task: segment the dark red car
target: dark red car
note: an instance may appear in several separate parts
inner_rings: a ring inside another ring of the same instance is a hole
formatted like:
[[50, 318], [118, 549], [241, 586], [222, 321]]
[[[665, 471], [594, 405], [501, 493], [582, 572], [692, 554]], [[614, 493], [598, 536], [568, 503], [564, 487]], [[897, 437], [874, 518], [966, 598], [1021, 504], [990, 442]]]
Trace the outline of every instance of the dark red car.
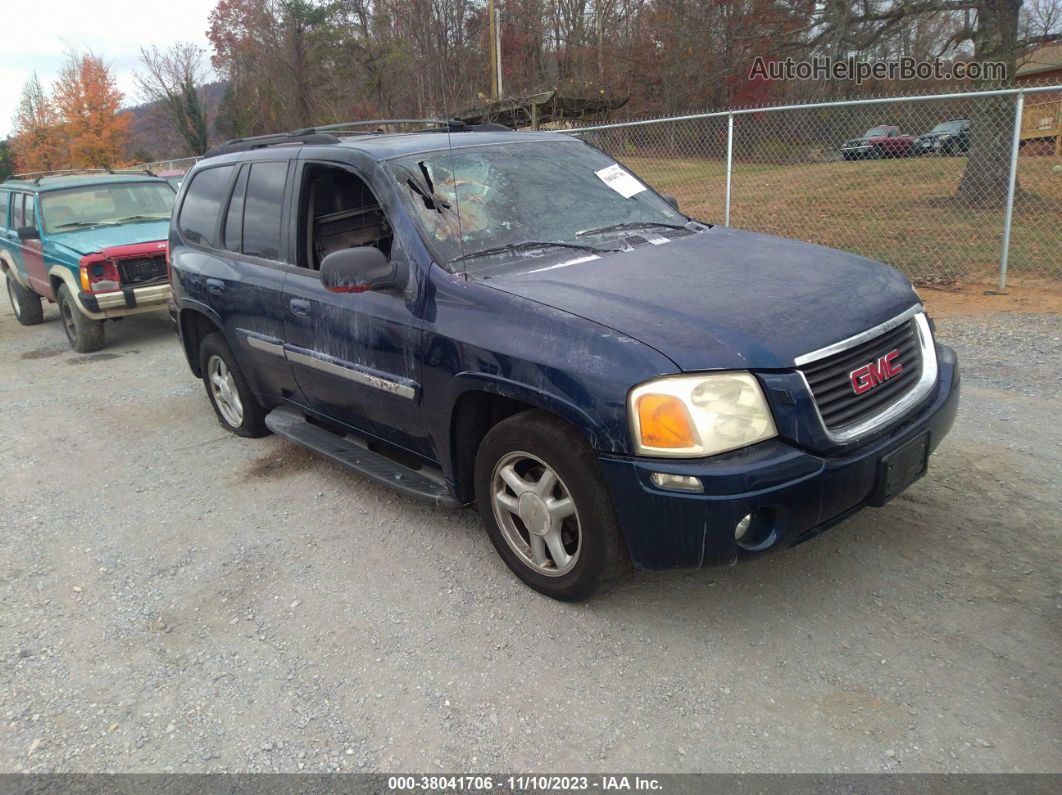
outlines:
[[851, 139], [844, 142], [841, 147], [842, 156], [844, 160], [891, 157], [905, 157], [910, 154], [914, 141], [913, 137], [901, 132], [899, 127], [895, 126], [884, 125], [869, 129], [861, 138]]

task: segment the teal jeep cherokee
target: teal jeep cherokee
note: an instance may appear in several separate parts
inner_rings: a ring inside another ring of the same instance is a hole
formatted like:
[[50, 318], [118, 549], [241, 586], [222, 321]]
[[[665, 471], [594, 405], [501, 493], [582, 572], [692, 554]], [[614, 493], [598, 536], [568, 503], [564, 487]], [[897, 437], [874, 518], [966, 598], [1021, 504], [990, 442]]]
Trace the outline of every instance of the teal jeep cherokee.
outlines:
[[23, 326], [43, 322], [42, 298], [58, 304], [66, 335], [73, 349], [86, 354], [104, 346], [104, 320], [166, 308], [170, 294], [166, 265], [166, 236], [176, 192], [167, 181], [148, 172], [87, 172], [21, 175], [0, 184], [0, 266], [14, 314]]

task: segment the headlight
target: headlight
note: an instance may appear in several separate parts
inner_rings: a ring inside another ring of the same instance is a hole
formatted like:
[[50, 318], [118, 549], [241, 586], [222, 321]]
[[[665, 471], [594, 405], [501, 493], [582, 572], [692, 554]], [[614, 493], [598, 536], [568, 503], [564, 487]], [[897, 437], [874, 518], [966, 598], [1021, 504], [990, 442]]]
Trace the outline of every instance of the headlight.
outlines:
[[628, 410], [635, 449], [638, 454], [665, 457], [703, 457], [744, 447], [778, 435], [771, 414], [757, 380], [748, 371], [729, 372], [661, 377], [635, 387], [628, 397]]

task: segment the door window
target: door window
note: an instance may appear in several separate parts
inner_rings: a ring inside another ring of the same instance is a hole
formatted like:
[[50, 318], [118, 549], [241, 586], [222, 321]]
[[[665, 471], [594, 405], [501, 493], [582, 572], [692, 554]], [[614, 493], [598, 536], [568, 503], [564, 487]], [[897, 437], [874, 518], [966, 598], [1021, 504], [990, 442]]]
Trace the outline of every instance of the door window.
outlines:
[[242, 252], [247, 255], [275, 261], [281, 261], [281, 221], [287, 171], [287, 162], [257, 162], [251, 165], [243, 205]]
[[205, 169], [196, 173], [187, 189], [178, 220], [178, 226], [183, 236], [191, 243], [215, 248], [217, 244], [216, 236], [218, 217], [226, 197], [234, 166], [227, 165]]
[[381, 206], [364, 180], [347, 170], [318, 164], [310, 164], [305, 167], [299, 206], [299, 247], [298, 266], [318, 270], [324, 257], [337, 250], [359, 246], [374, 246], [390, 257], [393, 239], [392, 228]]
[[9, 220], [10, 193], [6, 191], [0, 191], [0, 228], [6, 229], [10, 228]]
[[31, 194], [25, 194], [21, 226], [28, 227], [36, 227], [36, 206], [35, 197]]

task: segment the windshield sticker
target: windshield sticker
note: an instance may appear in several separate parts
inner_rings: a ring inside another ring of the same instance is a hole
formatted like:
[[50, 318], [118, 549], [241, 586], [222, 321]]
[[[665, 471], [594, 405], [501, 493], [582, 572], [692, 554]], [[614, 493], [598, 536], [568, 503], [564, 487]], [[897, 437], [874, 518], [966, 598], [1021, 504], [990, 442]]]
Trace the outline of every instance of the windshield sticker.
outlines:
[[642, 184], [631, 174], [617, 164], [609, 166], [594, 173], [607, 185], [625, 198], [629, 198], [641, 192], [646, 190], [646, 186]]

